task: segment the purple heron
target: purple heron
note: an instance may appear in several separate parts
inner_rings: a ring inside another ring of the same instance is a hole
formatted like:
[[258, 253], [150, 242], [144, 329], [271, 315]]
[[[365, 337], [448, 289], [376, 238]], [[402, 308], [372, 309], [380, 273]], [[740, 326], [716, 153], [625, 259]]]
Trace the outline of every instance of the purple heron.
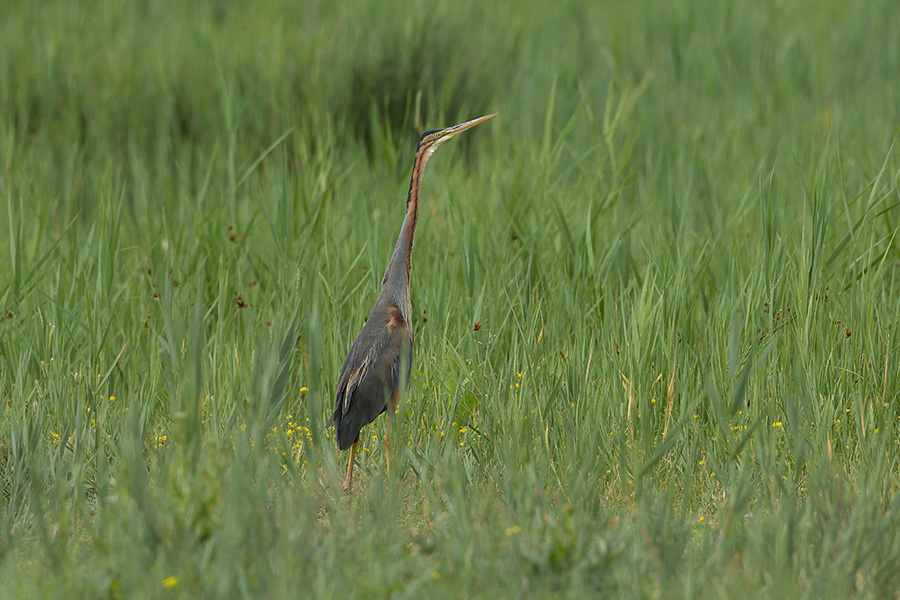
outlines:
[[447, 128], [428, 131], [421, 136], [414, 159], [405, 215], [394, 251], [388, 263], [382, 282], [381, 290], [370, 315], [352, 345], [342, 367], [337, 386], [334, 412], [327, 425], [334, 424], [336, 441], [339, 450], [351, 449], [344, 488], [350, 490], [355, 455], [361, 429], [390, 408], [384, 444], [387, 471], [390, 472], [390, 433], [391, 417], [396, 410], [401, 379], [408, 381], [411, 369], [413, 334], [411, 319], [410, 288], [410, 261], [419, 210], [420, 192], [427, 162], [439, 145], [457, 135], [493, 117], [494, 113]]

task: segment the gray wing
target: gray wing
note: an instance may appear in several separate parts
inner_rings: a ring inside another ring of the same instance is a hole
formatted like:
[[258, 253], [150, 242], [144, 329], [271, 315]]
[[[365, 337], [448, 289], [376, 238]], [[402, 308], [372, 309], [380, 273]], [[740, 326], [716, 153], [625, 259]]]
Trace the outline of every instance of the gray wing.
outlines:
[[392, 395], [399, 385], [402, 353], [406, 351], [406, 366], [408, 375], [411, 356], [411, 340], [410, 330], [396, 307], [376, 308], [355, 341], [342, 368], [336, 392], [335, 409], [330, 422], [334, 423], [337, 442], [339, 449], [346, 449], [358, 439], [360, 429], [372, 421], [385, 410]]

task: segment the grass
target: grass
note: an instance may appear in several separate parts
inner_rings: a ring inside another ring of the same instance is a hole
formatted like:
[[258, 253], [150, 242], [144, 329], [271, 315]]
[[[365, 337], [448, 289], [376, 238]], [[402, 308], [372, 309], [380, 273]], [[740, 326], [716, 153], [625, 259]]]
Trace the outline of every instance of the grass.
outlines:
[[[895, 598], [900, 587], [900, 325], [900, 162], [896, 146], [900, 112], [900, 18], [892, 2], [667, 2], [480, 5], [436, 0], [394, 15], [381, 3], [134, 3], [11, 3], [0, 26], [0, 303], [0, 565], [4, 597], [585, 597]], [[430, 164], [413, 260], [412, 293], [416, 341], [410, 394], [394, 426], [396, 469], [385, 475], [381, 419], [364, 431], [356, 492], [341, 493], [344, 460], [325, 426], [341, 362], [370, 309], [397, 234], [417, 132], [495, 111], [501, 116], [443, 147]]]

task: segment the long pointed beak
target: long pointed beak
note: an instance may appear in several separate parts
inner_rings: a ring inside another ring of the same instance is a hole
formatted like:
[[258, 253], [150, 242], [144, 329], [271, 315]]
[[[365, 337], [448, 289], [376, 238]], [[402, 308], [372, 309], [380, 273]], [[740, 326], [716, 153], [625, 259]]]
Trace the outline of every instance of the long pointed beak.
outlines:
[[498, 114], [496, 112], [491, 114], [487, 115], [447, 128], [448, 134], [448, 138], [456, 135], [475, 126], [492, 118]]

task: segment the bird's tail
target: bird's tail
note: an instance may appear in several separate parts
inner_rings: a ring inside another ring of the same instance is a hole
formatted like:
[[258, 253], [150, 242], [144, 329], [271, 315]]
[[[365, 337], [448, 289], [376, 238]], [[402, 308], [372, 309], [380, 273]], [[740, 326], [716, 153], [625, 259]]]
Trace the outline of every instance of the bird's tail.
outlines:
[[359, 417], [355, 415], [343, 415], [343, 417], [336, 412], [332, 417], [330, 422], [334, 423], [335, 429], [335, 439], [339, 450], [346, 450], [359, 439], [359, 433], [362, 427]]

